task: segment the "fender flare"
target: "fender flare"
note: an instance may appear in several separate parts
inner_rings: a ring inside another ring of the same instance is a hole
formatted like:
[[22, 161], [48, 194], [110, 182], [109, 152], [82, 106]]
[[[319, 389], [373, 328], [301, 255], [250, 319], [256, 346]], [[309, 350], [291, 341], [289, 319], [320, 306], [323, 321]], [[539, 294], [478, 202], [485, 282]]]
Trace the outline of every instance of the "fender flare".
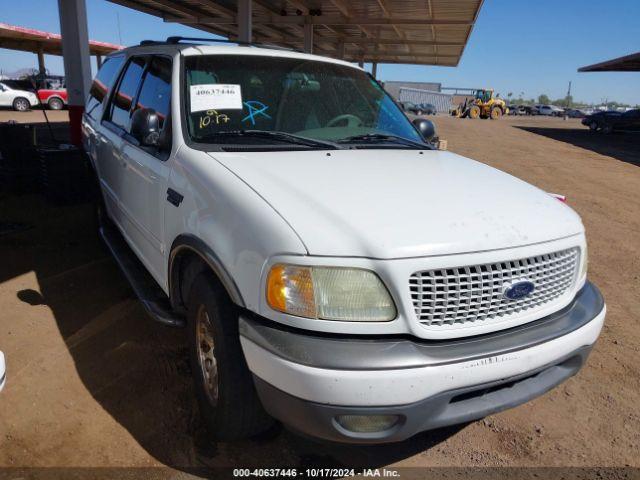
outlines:
[[176, 237], [172, 244], [169, 256], [168, 267], [168, 290], [172, 304], [176, 298], [175, 284], [173, 267], [176, 259], [180, 253], [186, 250], [199, 256], [204, 263], [211, 269], [218, 278], [227, 292], [232, 301], [237, 305], [241, 307], [245, 307], [245, 303], [238, 287], [233, 278], [226, 269], [220, 259], [210, 247], [202, 239], [190, 234], [181, 234]]

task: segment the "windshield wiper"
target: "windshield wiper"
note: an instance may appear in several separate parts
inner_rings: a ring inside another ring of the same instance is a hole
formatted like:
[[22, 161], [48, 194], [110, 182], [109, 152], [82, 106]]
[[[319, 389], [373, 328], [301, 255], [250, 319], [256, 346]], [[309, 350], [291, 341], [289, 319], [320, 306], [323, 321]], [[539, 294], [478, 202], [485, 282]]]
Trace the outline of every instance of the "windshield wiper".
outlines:
[[344, 148], [339, 145], [329, 141], [313, 139], [285, 132], [278, 131], [258, 130], [231, 130], [215, 132], [210, 135], [215, 136], [260, 137], [267, 138], [271, 138], [293, 144], [304, 145], [311, 147], [319, 147], [331, 149], [339, 149]]
[[340, 140], [336, 143], [369, 143], [388, 142], [405, 145], [412, 146], [423, 149], [430, 148], [428, 144], [418, 142], [397, 135], [376, 133], [367, 133], [369, 134], [354, 135]]

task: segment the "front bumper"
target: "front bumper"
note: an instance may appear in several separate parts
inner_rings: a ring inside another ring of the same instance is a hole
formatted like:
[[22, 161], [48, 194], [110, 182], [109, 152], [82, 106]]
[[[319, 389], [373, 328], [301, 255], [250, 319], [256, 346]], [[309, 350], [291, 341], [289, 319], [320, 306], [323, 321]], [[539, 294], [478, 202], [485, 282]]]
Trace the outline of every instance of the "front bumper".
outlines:
[[[264, 323], [248, 316], [242, 316], [240, 322], [241, 342], [249, 368], [253, 373], [257, 390], [265, 409], [273, 416], [293, 428], [309, 435], [329, 440], [356, 443], [376, 443], [400, 441], [422, 431], [473, 420], [521, 404], [544, 393], [576, 373], [584, 363], [601, 330], [606, 310], [602, 297], [594, 285], [587, 283], [570, 305], [548, 317], [511, 329], [480, 336], [446, 341], [418, 341], [401, 338], [374, 339], [359, 337], [337, 337], [300, 331]], [[347, 430], [335, 419], [341, 415], [396, 415], [396, 423], [382, 431], [363, 433]]]

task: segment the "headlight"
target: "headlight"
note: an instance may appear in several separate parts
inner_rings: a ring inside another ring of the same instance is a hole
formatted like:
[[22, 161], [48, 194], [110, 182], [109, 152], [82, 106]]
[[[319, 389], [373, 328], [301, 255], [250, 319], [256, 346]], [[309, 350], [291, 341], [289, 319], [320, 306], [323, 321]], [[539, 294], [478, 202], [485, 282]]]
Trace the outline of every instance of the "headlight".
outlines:
[[586, 243], [582, 254], [582, 256], [580, 270], [578, 278], [578, 280], [580, 280], [586, 277], [587, 273], [588, 265], [588, 249]]
[[302, 317], [330, 320], [355, 321], [388, 321], [396, 318], [396, 308], [388, 291], [376, 274], [370, 270], [335, 267], [313, 267], [278, 264], [272, 267], [268, 275], [266, 293], [268, 305], [275, 310]]

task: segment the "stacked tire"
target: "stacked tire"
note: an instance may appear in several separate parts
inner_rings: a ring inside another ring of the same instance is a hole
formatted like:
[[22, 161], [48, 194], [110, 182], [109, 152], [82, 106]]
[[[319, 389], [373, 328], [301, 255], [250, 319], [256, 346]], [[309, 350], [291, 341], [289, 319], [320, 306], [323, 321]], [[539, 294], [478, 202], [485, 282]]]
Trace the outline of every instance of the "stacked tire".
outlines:
[[38, 176], [39, 168], [39, 163], [36, 148], [36, 131], [34, 126], [8, 122], [0, 124], [0, 190], [16, 194], [35, 193], [39, 188]]

